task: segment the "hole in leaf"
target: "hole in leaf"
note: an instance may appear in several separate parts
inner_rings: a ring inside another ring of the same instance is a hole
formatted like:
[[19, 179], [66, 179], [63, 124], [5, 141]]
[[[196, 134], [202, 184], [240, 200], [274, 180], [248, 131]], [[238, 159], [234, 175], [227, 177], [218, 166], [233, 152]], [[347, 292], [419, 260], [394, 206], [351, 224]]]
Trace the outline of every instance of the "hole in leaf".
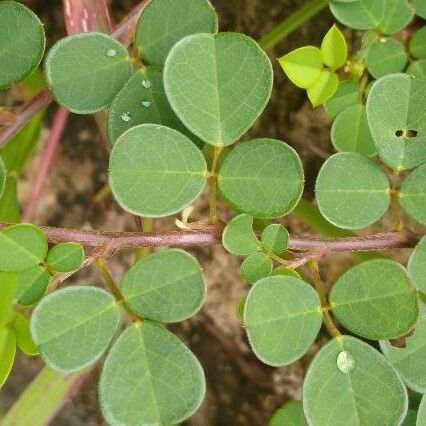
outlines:
[[395, 134], [397, 137], [401, 137], [412, 138], [416, 137], [418, 133], [417, 131], [412, 129], [407, 129], [409, 130], [396, 130]]

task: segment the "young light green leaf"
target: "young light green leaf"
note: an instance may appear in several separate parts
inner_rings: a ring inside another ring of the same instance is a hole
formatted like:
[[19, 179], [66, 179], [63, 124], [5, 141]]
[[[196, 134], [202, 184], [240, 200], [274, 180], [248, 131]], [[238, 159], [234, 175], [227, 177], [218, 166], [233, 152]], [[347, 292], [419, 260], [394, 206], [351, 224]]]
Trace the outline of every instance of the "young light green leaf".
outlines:
[[372, 135], [380, 156], [387, 165], [397, 170], [415, 167], [426, 162], [426, 116], [424, 112], [424, 94], [426, 90], [426, 80], [403, 74], [393, 74], [380, 78], [370, 89], [367, 102], [367, 117]]
[[421, 393], [426, 393], [426, 318], [424, 315], [417, 323], [413, 334], [405, 338], [406, 343], [404, 347], [394, 347], [387, 341], [381, 341], [380, 346], [383, 352], [396, 369], [409, 388]]
[[417, 288], [422, 292], [426, 294], [426, 235], [420, 241], [412, 252], [408, 262], [408, 266], [407, 266], [409, 274], [413, 280]]
[[301, 401], [289, 401], [276, 411], [269, 422], [269, 426], [308, 426], [303, 410], [303, 406]]
[[426, 2], [425, 4], [424, 0], [413, 0], [412, 2], [414, 6], [416, 15], [417, 15], [425, 19], [426, 19]]
[[226, 226], [222, 235], [222, 242], [225, 249], [232, 254], [244, 256], [248, 256], [257, 252], [260, 247], [259, 242], [253, 230], [253, 217], [242, 213], [241, 215], [234, 217]]
[[342, 112], [338, 114], [332, 126], [331, 133], [331, 140], [336, 150], [343, 152], [351, 152], [363, 154], [367, 156], [373, 156], [377, 152], [368, 124], [366, 110], [365, 106], [360, 104], [355, 104], [348, 107]]
[[193, 133], [207, 143], [218, 146], [230, 145], [240, 138], [253, 124], [265, 107], [270, 97], [273, 77], [270, 59], [254, 40], [241, 34], [231, 33], [220, 33], [215, 35], [209, 34], [195, 34], [181, 40], [171, 50], [164, 67], [164, 87], [171, 106], [185, 126]]
[[15, 335], [11, 329], [7, 327], [1, 327], [0, 330], [0, 388], [2, 387], [6, 380], [9, 375], [13, 365], [16, 351], [16, 342]]
[[236, 307], [236, 314], [239, 320], [243, 321], [244, 315], [244, 310], [247, 297], [245, 294], [238, 299]]
[[293, 269], [282, 266], [277, 266], [279, 267], [274, 268], [271, 274], [272, 275], [281, 275], [293, 277], [297, 278], [301, 278], [300, 274], [295, 270]]
[[278, 255], [282, 255], [286, 251], [290, 237], [289, 233], [286, 228], [279, 224], [271, 224], [264, 229], [262, 233], [261, 239], [267, 250], [272, 253]]
[[15, 1], [2, 1], [0, 4], [0, 20], [1, 24], [0, 51], [0, 90], [7, 88], [16, 82], [22, 80], [32, 72], [40, 63], [44, 53], [45, 45], [45, 37], [43, 25], [37, 16], [29, 9], [20, 3]]
[[336, 226], [348, 229], [360, 229], [373, 223], [385, 213], [390, 203], [390, 188], [388, 180], [383, 171], [374, 163], [363, 155], [354, 153], [339, 153], [330, 157], [323, 165], [318, 175], [316, 186], [316, 197], [321, 214], [330, 222]]
[[58, 244], [51, 248], [47, 256], [47, 261], [50, 266], [54, 270], [58, 272], [68, 272], [73, 271], [79, 268], [82, 264], [84, 260], [85, 255], [83, 247], [81, 244], [69, 242]]
[[2, 255], [0, 258], [0, 270], [7, 271], [21, 271], [36, 266], [44, 260], [48, 249], [47, 240], [41, 229], [35, 226], [27, 224], [17, 224], [9, 227], [0, 232], [0, 251]]
[[249, 340], [256, 355], [265, 363], [272, 366], [278, 366], [290, 364], [305, 354], [315, 339], [321, 326], [322, 315], [319, 297], [313, 288], [302, 280], [288, 276], [281, 275], [261, 279], [251, 289], [247, 298], [244, 314], [244, 320]]
[[6, 325], [10, 320], [12, 312], [12, 304], [15, 297], [16, 290], [17, 286], [17, 273], [5, 272], [0, 271], [0, 295], [1, 293], [0, 302], [0, 329]]
[[174, 424], [182, 422], [194, 413], [202, 402], [205, 392], [205, 377], [201, 366], [195, 356], [179, 339], [164, 328], [147, 321], [137, 323], [127, 328], [114, 344], [105, 362], [102, 372], [99, 385], [99, 394], [102, 411], [108, 424], [135, 425]]
[[289, 52], [278, 60], [281, 66], [289, 79], [297, 86], [301, 88], [307, 89], [313, 85], [319, 78], [324, 65], [320, 49], [313, 46], [305, 46]]
[[180, 40], [189, 35], [199, 33], [216, 33], [218, 29], [218, 18], [214, 9], [208, 0], [181, 0], [177, 2], [174, 0], [152, 0], [143, 11], [137, 24], [135, 42], [144, 63], [162, 66], [164, 63], [168, 54], [173, 46]]
[[382, 37], [372, 43], [367, 53], [366, 61], [367, 69], [373, 77], [377, 79], [387, 74], [396, 73], [401, 72], [405, 67], [407, 60], [407, 55], [404, 47], [401, 42], [398, 41], [393, 38], [386, 38]]
[[99, 111], [111, 104], [112, 100], [132, 74], [132, 65], [126, 48], [110, 36], [100, 33], [89, 32], [78, 34], [63, 38], [52, 47], [46, 58], [46, 76], [48, 83], [52, 90], [56, 100], [71, 111], [80, 114], [87, 114]]
[[16, 344], [22, 352], [28, 355], [38, 355], [39, 351], [37, 347], [33, 341], [31, 337], [30, 330], [30, 323], [28, 319], [22, 314], [18, 312], [15, 316], [13, 320], [12, 327], [15, 334], [16, 340]]
[[408, 397], [406, 389], [399, 376], [389, 362], [376, 350], [362, 341], [349, 336], [342, 336], [333, 339], [318, 352], [308, 370], [303, 387], [303, 402], [304, 412], [309, 424], [321, 426], [326, 425], [361, 425], [365, 426], [388, 425], [397, 425], [401, 424], [406, 414], [408, 406]]
[[401, 186], [399, 197], [400, 204], [407, 214], [422, 224], [426, 226], [426, 184], [425, 186], [426, 178], [426, 163], [416, 169], [409, 175], [406, 177]]
[[300, 159], [295, 150], [283, 142], [273, 139], [254, 139], [240, 144], [231, 151], [224, 160], [220, 168], [218, 178], [218, 187], [221, 194], [235, 209], [251, 215], [257, 218], [273, 218], [282, 216], [293, 210], [302, 195], [304, 183], [303, 169]]
[[419, 315], [418, 298], [406, 270], [399, 263], [386, 259], [376, 259], [359, 264], [345, 272], [334, 284], [329, 295], [330, 303], [333, 313], [342, 325], [352, 332], [363, 337], [373, 340], [398, 338], [409, 332], [415, 323]]
[[339, 80], [337, 74], [334, 73], [327, 70], [322, 70], [320, 75], [318, 79], [307, 91], [308, 97], [314, 107], [321, 105], [333, 96], [337, 89], [339, 84]]
[[331, 0], [330, 5], [330, 9], [336, 19], [348, 27], [360, 30], [365, 30], [379, 27], [385, 15], [385, 0], [357, 0], [349, 2], [343, 2], [335, 0]]
[[16, 299], [20, 304], [28, 306], [37, 303], [42, 298], [45, 293], [51, 277], [50, 273], [42, 266], [37, 266], [21, 271], [17, 274], [17, 284]]
[[6, 174], [7, 172], [3, 161], [1, 157], [0, 158], [0, 200], [2, 196], [5, 188], [6, 182]]
[[[418, 408], [416, 426], [421, 426], [425, 424], [426, 424], [426, 395], [424, 395]], [[426, 16], [426, 7], [425, 9], [425, 18]]]
[[410, 1], [404, 0], [385, 0], [385, 5], [384, 14], [381, 22], [379, 26], [380, 32], [384, 34], [394, 34], [400, 31], [410, 23], [414, 16], [414, 7], [412, 6]]
[[260, 252], [253, 254], [245, 260], [241, 265], [241, 270], [240, 268], [241, 275], [247, 282], [252, 284], [256, 282], [262, 278], [267, 277], [272, 271], [273, 267], [273, 263], [271, 259], [265, 254]]
[[422, 59], [426, 59], [426, 25], [415, 32], [411, 38], [409, 44], [409, 48], [411, 53], [415, 58]]
[[151, 124], [144, 124], [130, 129], [120, 136], [111, 152], [109, 182], [114, 196], [119, 204], [126, 210], [134, 214], [149, 217], [158, 217], [167, 216], [180, 211], [196, 199], [203, 189], [206, 182], [207, 166], [201, 151], [185, 136], [175, 130], [162, 126]]
[[102, 289], [86, 286], [75, 286], [59, 290], [42, 299], [33, 312], [31, 319], [31, 333], [33, 340], [38, 347], [44, 360], [53, 368], [59, 371], [70, 372], [82, 369], [96, 361], [105, 351], [116, 331], [120, 321], [120, 313], [119, 308], [113, 297]]
[[406, 73], [412, 76], [417, 77], [426, 77], [426, 59], [423, 60], [413, 61], [409, 66], [406, 71]]
[[200, 264], [191, 254], [179, 249], [167, 249], [153, 254], [140, 260], [129, 269], [124, 276], [121, 285], [121, 292], [126, 302], [131, 309], [142, 317], [162, 322], [177, 322], [182, 321], [192, 316], [201, 308], [206, 296], [206, 286]]
[[345, 80], [340, 83], [334, 95], [330, 98], [324, 103], [324, 107], [329, 116], [334, 119], [338, 114], [342, 112], [347, 108], [356, 104], [358, 100], [360, 87], [359, 82], [355, 80]]
[[337, 26], [333, 25], [322, 40], [321, 49], [321, 54], [324, 64], [333, 69], [341, 68], [346, 62], [347, 58], [347, 45], [344, 36]]

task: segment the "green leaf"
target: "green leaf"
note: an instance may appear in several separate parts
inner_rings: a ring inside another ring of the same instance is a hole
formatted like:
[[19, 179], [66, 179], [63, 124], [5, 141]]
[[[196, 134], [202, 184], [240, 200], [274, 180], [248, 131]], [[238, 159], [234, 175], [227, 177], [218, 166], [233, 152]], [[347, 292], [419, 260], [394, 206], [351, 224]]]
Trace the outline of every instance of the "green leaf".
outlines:
[[303, 387], [303, 401], [304, 411], [309, 424], [321, 426], [326, 425], [361, 425], [366, 426], [389, 425], [399, 425], [405, 417], [408, 406], [408, 399], [407, 392], [400, 378], [391, 365], [380, 353], [369, 345], [359, 340], [349, 336], [342, 336], [333, 339], [318, 352], [308, 370]]
[[401, 426], [416, 426], [417, 411], [413, 410], [414, 409], [409, 409], [405, 418]]
[[236, 307], [236, 314], [238, 319], [242, 321], [243, 321], [244, 315], [244, 310], [247, 297], [245, 294], [238, 299]]
[[382, 21], [379, 26], [380, 32], [384, 34], [394, 34], [402, 30], [410, 23], [414, 16], [414, 9], [410, 1], [406, 0], [387, 0], [383, 3], [385, 3], [384, 15], [383, 16]]
[[[423, 397], [419, 406], [418, 410], [416, 426], [421, 426], [425, 424], [426, 424], [426, 396], [423, 396]], [[425, 11], [425, 16], [426, 14], [426, 9]]]
[[162, 126], [151, 124], [144, 124], [133, 128], [125, 132], [116, 142], [111, 152], [109, 181], [113, 194], [120, 205], [126, 210], [134, 214], [146, 217], [158, 217], [167, 216], [180, 211], [196, 199], [203, 189], [206, 182], [207, 166], [201, 151], [185, 136], [175, 130]]
[[282, 255], [286, 251], [290, 237], [289, 233], [286, 228], [279, 224], [270, 224], [263, 230], [261, 238], [263, 243], [268, 251], [274, 254], [278, 255]]
[[387, 341], [380, 341], [380, 347], [385, 355], [396, 369], [409, 388], [421, 393], [426, 393], [426, 318], [424, 315], [417, 323], [413, 334], [405, 338], [405, 347], [394, 347]]
[[301, 88], [307, 89], [313, 85], [319, 78], [324, 65], [320, 49], [313, 46], [305, 46], [289, 52], [278, 60], [281, 66], [289, 79], [297, 86]]
[[357, 0], [349, 2], [343, 2], [334, 0], [330, 0], [330, 9], [336, 19], [343, 24], [351, 28], [362, 30], [377, 28], [381, 23], [385, 15], [385, 0]]
[[19, 222], [20, 214], [20, 209], [18, 200], [17, 189], [17, 178], [15, 174], [11, 174], [6, 177], [4, 192], [0, 201], [0, 222], [13, 223]]
[[373, 162], [363, 155], [354, 153], [338, 153], [330, 157], [323, 165], [318, 175], [316, 186], [316, 197], [321, 214], [330, 222], [336, 226], [348, 229], [359, 229], [367, 226], [378, 220], [388, 209], [390, 202], [390, 189], [388, 179], [382, 170]]
[[37, 16], [29, 9], [20, 3], [13, 1], [2, 1], [0, 4], [0, 20], [1, 24], [0, 51], [0, 89], [7, 88], [16, 82], [22, 80], [26, 77], [38, 66], [42, 59], [45, 47], [45, 37], [43, 25]]
[[99, 111], [110, 105], [114, 97], [129, 78], [132, 72], [132, 65], [126, 48], [113, 38], [104, 34], [89, 32], [63, 38], [52, 47], [47, 56], [45, 65], [47, 81], [53, 92], [56, 100], [71, 111], [80, 114], [86, 114]]
[[221, 33], [216, 35], [208, 34], [195, 34], [181, 40], [171, 50], [164, 67], [164, 87], [171, 106], [185, 126], [193, 133], [207, 143], [218, 146], [230, 145], [240, 138], [253, 124], [265, 107], [270, 97], [273, 77], [271, 64], [265, 52], [250, 38], [241, 34], [231, 33]]
[[240, 144], [231, 151], [224, 160], [220, 168], [218, 178], [218, 188], [222, 196], [237, 210], [251, 215], [257, 218], [273, 218], [282, 216], [293, 210], [302, 195], [304, 181], [303, 168], [299, 157], [295, 150], [283, 142], [273, 139], [254, 139]]
[[136, 425], [173, 424], [182, 422], [193, 414], [201, 404], [205, 393], [205, 377], [201, 366], [195, 356], [179, 339], [164, 328], [149, 322], [145, 321], [128, 327], [121, 335], [112, 348], [105, 362], [102, 372], [99, 385], [99, 394], [102, 411], [108, 424]]
[[197, 260], [190, 254], [180, 249], [166, 249], [153, 254], [140, 260], [125, 273], [121, 285], [121, 292], [128, 306], [141, 317], [164, 322], [177, 322], [182, 321], [192, 316], [201, 308], [206, 296], [206, 286], [203, 276], [201, 267]]
[[337, 74], [334, 73], [327, 70], [322, 70], [319, 79], [307, 90], [308, 97], [314, 107], [321, 105], [333, 96], [337, 89], [339, 84], [339, 80]]
[[415, 167], [426, 161], [426, 116], [424, 112], [424, 94], [426, 90], [426, 80], [409, 76], [405, 74], [393, 74], [380, 78], [370, 89], [367, 102], [367, 116], [371, 132], [380, 156], [387, 165], [397, 170]]
[[333, 69], [341, 68], [346, 62], [348, 53], [347, 48], [346, 41], [343, 34], [336, 25], [333, 25], [322, 40], [321, 49], [321, 54], [324, 64]]
[[407, 268], [409, 273], [415, 284], [418, 289], [424, 293], [426, 293], [426, 236], [421, 239], [412, 252], [409, 259]]
[[426, 176], [426, 163], [424, 165], [414, 170], [411, 174], [406, 177], [401, 186], [399, 196], [399, 201], [401, 206], [407, 214], [422, 224], [426, 226], [426, 188], [425, 184]]
[[174, 0], [152, 0], [143, 11], [140, 17], [137, 25], [135, 42], [144, 63], [159, 65], [163, 65], [170, 50], [177, 42], [186, 36], [198, 33], [216, 33], [218, 29], [218, 18], [216, 12], [208, 0], [181, 0], [177, 2]]
[[0, 302], [0, 329], [9, 322], [12, 312], [12, 304], [14, 299], [17, 286], [17, 278], [16, 273], [4, 272], [0, 271], [0, 295], [1, 293]]
[[71, 372], [82, 369], [96, 361], [105, 351], [116, 331], [120, 321], [120, 312], [117, 304], [111, 295], [102, 289], [86, 286], [75, 286], [59, 290], [42, 299], [33, 312], [31, 319], [31, 335], [47, 364], [58, 371]]
[[256, 253], [245, 259], [241, 266], [241, 276], [248, 282], [252, 284], [256, 282], [262, 278], [267, 277], [272, 272], [273, 266], [273, 262], [266, 254], [262, 253]]
[[331, 140], [336, 150], [343, 152], [351, 152], [363, 154], [367, 156], [371, 156], [375, 155], [377, 151], [368, 125], [366, 110], [365, 106], [360, 104], [354, 104], [338, 114], [332, 126], [331, 133]]
[[16, 344], [22, 352], [28, 355], [38, 355], [39, 353], [38, 349], [31, 337], [30, 330], [30, 323], [26, 317], [22, 314], [18, 312], [15, 316], [13, 320], [12, 326], [15, 334], [16, 340]]
[[405, 67], [407, 60], [407, 55], [404, 46], [398, 41], [392, 38], [386, 38], [382, 37], [372, 43], [367, 53], [366, 61], [367, 69], [373, 77], [377, 79], [387, 74], [396, 73], [401, 72]]
[[1, 157], [0, 158], [0, 200], [2, 196], [5, 189], [6, 181], [6, 174], [7, 172], [3, 161]]
[[300, 274], [295, 270], [293, 269], [282, 266], [277, 266], [279, 267], [274, 268], [271, 274], [272, 275], [281, 275], [293, 277], [297, 278], [301, 278]]
[[17, 285], [16, 298], [19, 303], [27, 306], [35, 304], [42, 298], [45, 293], [51, 277], [50, 273], [42, 266], [37, 266], [21, 271], [17, 275]]
[[386, 259], [376, 259], [359, 264], [345, 272], [335, 283], [330, 292], [329, 299], [333, 314], [343, 326], [352, 332], [366, 338], [373, 340], [398, 338], [409, 332], [418, 318], [419, 312], [417, 295], [405, 268], [393, 261]]
[[222, 244], [227, 251], [232, 254], [244, 256], [248, 256], [258, 251], [259, 247], [259, 242], [253, 230], [253, 217], [245, 214], [241, 214], [233, 218], [226, 226], [222, 235]]
[[426, 77], [426, 59], [424, 60], [413, 61], [409, 66], [406, 71], [406, 73], [411, 75], [415, 77]]
[[319, 297], [313, 288], [302, 280], [288, 276], [274, 276], [261, 279], [251, 289], [247, 298], [244, 314], [244, 321], [250, 343], [257, 357], [267, 364], [273, 366], [280, 366], [290, 364], [305, 354], [315, 339], [321, 326], [322, 315]]
[[324, 107], [328, 114], [331, 118], [335, 118], [338, 114], [342, 112], [347, 108], [356, 104], [358, 100], [360, 88], [359, 82], [355, 80], [347, 80], [340, 82], [335, 94], [324, 103]]
[[411, 38], [409, 44], [409, 48], [411, 53], [415, 58], [422, 59], [426, 59], [426, 25], [415, 32]]
[[268, 426], [308, 426], [303, 410], [303, 406], [301, 401], [290, 401], [285, 403], [282, 407], [275, 412], [270, 421]]
[[76, 270], [80, 268], [83, 263], [85, 255], [83, 247], [81, 244], [69, 242], [58, 244], [51, 248], [47, 256], [47, 261], [50, 266], [57, 272], [68, 272]]
[[0, 330], [0, 388], [2, 387], [10, 373], [14, 362], [16, 350], [16, 342], [15, 335], [11, 329], [7, 327], [2, 327]]
[[125, 131], [137, 125], [148, 123], [157, 124], [161, 124], [179, 131], [187, 136], [199, 145], [202, 143], [185, 128], [171, 108], [164, 91], [162, 75], [161, 70], [154, 67], [146, 67], [138, 70], [127, 82], [114, 99], [109, 109], [108, 118], [108, 130], [109, 140], [112, 146], [117, 138]]
[[0, 270], [7, 271], [20, 271], [37, 265], [43, 261], [47, 253], [48, 248], [47, 244], [47, 240], [41, 229], [35, 226], [27, 224], [18, 224], [9, 227], [0, 232], [0, 252], [2, 255], [0, 258]]
[[426, 19], [426, 5], [424, 1], [425, 0], [412, 0], [412, 2], [415, 8], [415, 11], [416, 15], [417, 15], [425, 19]]

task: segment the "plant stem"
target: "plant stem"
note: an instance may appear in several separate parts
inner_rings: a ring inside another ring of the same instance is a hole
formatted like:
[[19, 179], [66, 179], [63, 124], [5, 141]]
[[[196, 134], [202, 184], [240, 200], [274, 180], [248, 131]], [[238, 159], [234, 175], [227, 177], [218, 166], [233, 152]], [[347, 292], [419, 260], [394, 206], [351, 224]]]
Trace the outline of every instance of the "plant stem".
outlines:
[[294, 13], [273, 28], [271, 32], [262, 37], [259, 43], [264, 50], [269, 50], [286, 37], [327, 6], [329, 2], [328, 0], [310, 0], [303, 6]]
[[222, 146], [214, 146], [214, 155], [212, 163], [211, 170], [209, 176], [209, 219], [212, 226], [218, 222], [217, 209], [217, 169], [219, 161], [223, 148]]
[[325, 294], [324, 285], [320, 275], [318, 264], [317, 260], [310, 260], [308, 263], [312, 276], [312, 280], [315, 288], [319, 296], [321, 304], [323, 317], [323, 321], [324, 325], [331, 336], [336, 337], [341, 335], [330, 314], [329, 309], [329, 305]]

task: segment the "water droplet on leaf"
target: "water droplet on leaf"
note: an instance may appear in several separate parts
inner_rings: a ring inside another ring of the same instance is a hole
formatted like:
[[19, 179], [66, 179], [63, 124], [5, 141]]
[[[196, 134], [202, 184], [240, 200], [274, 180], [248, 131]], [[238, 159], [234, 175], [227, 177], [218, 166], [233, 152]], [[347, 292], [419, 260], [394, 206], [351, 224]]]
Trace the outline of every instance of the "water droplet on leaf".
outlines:
[[108, 49], [106, 52], [106, 56], [111, 57], [112, 57], [116, 56], [117, 52], [115, 49]]
[[125, 112], [121, 115], [121, 119], [126, 122], [130, 121], [131, 120], [131, 116], [130, 112]]
[[147, 108], [150, 107], [151, 103], [152, 102], [145, 100], [147, 101], [142, 101], [142, 105]]
[[337, 366], [338, 368], [341, 372], [346, 374], [350, 372], [355, 366], [355, 361], [349, 352], [345, 351], [343, 351], [338, 354], [337, 361]]
[[151, 81], [149, 80], [142, 80], [142, 86], [146, 88], [150, 88], [152, 85]]

